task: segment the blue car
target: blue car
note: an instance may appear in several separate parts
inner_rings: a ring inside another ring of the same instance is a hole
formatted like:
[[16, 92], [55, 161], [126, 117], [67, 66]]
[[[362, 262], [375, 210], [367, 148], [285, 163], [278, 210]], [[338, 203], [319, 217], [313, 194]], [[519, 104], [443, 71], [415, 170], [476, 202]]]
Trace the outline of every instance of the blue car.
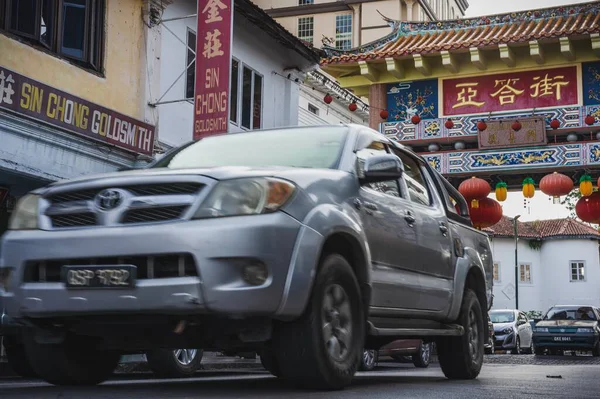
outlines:
[[533, 340], [536, 355], [542, 355], [546, 353], [553, 355], [558, 354], [563, 351], [591, 351], [593, 356], [600, 357], [600, 328], [599, 324], [600, 316], [600, 309], [587, 305], [561, 305], [551, 307], [543, 318], [535, 324], [533, 332]]

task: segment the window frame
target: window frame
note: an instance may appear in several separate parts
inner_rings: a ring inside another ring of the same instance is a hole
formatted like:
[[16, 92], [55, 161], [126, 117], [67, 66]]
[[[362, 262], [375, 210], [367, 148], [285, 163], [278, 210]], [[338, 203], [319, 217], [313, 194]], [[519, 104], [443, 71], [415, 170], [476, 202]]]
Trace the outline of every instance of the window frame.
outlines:
[[[492, 273], [493, 277], [493, 284], [501, 284], [502, 280], [501, 271], [501, 262], [494, 262], [493, 265]], [[496, 274], [498, 275], [498, 279], [496, 281], [495, 277], [495, 273]], [[497, 273], [494, 272], [497, 271]]]
[[[229, 106], [229, 113], [228, 118], [229, 122], [236, 126], [241, 127], [240, 120], [240, 98], [239, 94], [240, 86], [240, 77], [242, 68], [239, 67], [244, 64], [236, 57], [231, 57], [230, 70], [230, 83]], [[233, 73], [233, 69], [234, 63], [237, 63], [238, 70], [237, 71], [237, 75], [234, 77]], [[234, 102], [233, 90], [232, 91], [234, 78], [235, 78], [236, 80], [235, 100]], [[235, 103], [236, 107], [235, 112], [235, 120], [231, 118], [233, 109], [232, 104]]]
[[83, 39], [82, 57], [64, 52], [63, 50], [65, 26], [63, 22], [65, 0], [52, 0], [52, 30], [50, 34], [50, 44], [41, 39], [41, 22], [44, 4], [44, 0], [35, 0], [34, 35], [11, 28], [11, 11], [15, 0], [0, 0], [0, 33], [6, 33], [11, 37], [55, 57], [66, 61], [87, 71], [102, 75], [104, 74], [106, 33], [105, 33], [107, 6], [107, 0], [85, 0], [85, 17]]
[[[238, 61], [238, 75], [237, 106], [237, 113], [236, 111], [237, 122], [232, 122], [231, 117], [231, 111], [229, 116], [229, 120], [241, 129], [245, 131], [249, 131], [259, 129], [264, 125], [264, 110], [265, 88], [265, 80], [264, 75], [260, 73], [254, 68], [234, 57], [232, 59]], [[252, 72], [250, 87], [251, 85], [250, 100], [250, 128], [244, 126], [242, 121], [243, 115], [243, 75], [244, 67]], [[261, 97], [260, 120], [260, 127], [254, 127], [253, 109], [254, 103], [255, 75], [261, 76]], [[233, 60], [231, 65], [233, 66]]]
[[[352, 48], [353, 44], [353, 35], [354, 31], [353, 27], [354, 21], [354, 15], [351, 13], [345, 13], [341, 14], [335, 14], [335, 48], [339, 50], [348, 50]], [[349, 17], [349, 26], [350, 32], [338, 33], [338, 25], [343, 19], [341, 18], [345, 18]], [[348, 47], [342, 47], [337, 44], [340, 42], [344, 42], [349, 41]]]
[[[585, 272], [586, 268], [586, 261], [584, 260], [570, 260], [569, 263], [569, 278], [570, 282], [575, 282], [573, 283], [581, 282], [585, 282], [587, 281], [587, 277]], [[582, 275], [584, 279], [573, 279], [573, 265], [576, 265], [577, 269], [577, 273], [578, 277]], [[580, 273], [580, 270], [578, 266], [581, 264], [582, 265], [583, 273]]]
[[[531, 285], [533, 284], [532, 271], [532, 263], [528, 262], [519, 262], [519, 284], [522, 285]], [[529, 270], [529, 281], [525, 281], [521, 280], [521, 268], [524, 266], [528, 266]]]
[[[297, 18], [296, 28], [297, 32], [297, 37], [301, 40], [308, 42], [312, 44], [314, 43], [314, 16], [302, 16]], [[299, 33], [301, 33], [301, 21], [310, 21], [310, 29], [311, 35], [309, 36], [303, 36]]]
[[[196, 56], [195, 52], [196, 50], [196, 46], [190, 47], [189, 43], [190, 33], [194, 35], [194, 43], [197, 43], [197, 32], [190, 27], [188, 25], [186, 28], [186, 45], [185, 60], [186, 69], [184, 89], [184, 98], [194, 100], [195, 92], [195, 83], [196, 85], [195, 76], [195, 68]], [[194, 72], [194, 77], [192, 85], [192, 95], [188, 97], [188, 69], [192, 69]], [[194, 53], [193, 56], [193, 62], [189, 63], [188, 59], [190, 49], [192, 49]]]
[[[394, 151], [399, 157], [404, 165], [407, 165], [403, 157], [408, 159], [414, 162], [423, 180], [422, 184], [424, 185], [426, 190], [429, 203], [427, 204], [414, 200], [410, 194], [410, 190], [407, 178], [406, 180], [407, 174], [405, 167], [405, 173], [403, 173], [402, 179], [406, 187], [407, 193], [407, 198], [411, 203], [416, 205], [421, 206], [428, 208], [435, 208], [435, 204], [433, 194], [430, 185], [433, 178], [426, 169], [424, 164], [417, 158], [406, 152], [396, 148], [392, 147]], [[412, 176], [408, 176], [410, 178], [416, 181]]]

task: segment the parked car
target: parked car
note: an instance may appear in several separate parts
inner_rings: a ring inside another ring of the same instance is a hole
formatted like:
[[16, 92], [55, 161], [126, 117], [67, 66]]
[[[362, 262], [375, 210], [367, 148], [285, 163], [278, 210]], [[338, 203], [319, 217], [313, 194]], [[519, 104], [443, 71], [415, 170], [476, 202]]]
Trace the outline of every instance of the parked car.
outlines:
[[599, 324], [600, 316], [600, 308], [589, 305], [558, 305], [550, 308], [544, 317], [536, 323], [533, 333], [533, 338], [536, 355], [551, 354], [558, 354], [562, 351], [591, 351], [593, 356], [600, 357], [600, 328]]
[[384, 346], [378, 350], [369, 350], [365, 349], [363, 352], [363, 358], [359, 369], [363, 371], [368, 371], [373, 370], [376, 366], [380, 357], [384, 356], [388, 356], [398, 361], [404, 361], [407, 357], [417, 368], [427, 368], [430, 363], [433, 342], [425, 342], [421, 340], [398, 340]]
[[487, 319], [488, 323], [488, 339], [486, 343], [484, 345], [484, 349], [486, 354], [493, 354], [495, 351], [495, 337], [494, 326], [490, 318], [488, 313]]
[[109, 378], [122, 354], [160, 349], [197, 348], [225, 351], [258, 351], [269, 370], [291, 384], [338, 390], [350, 384], [360, 362], [364, 347], [371, 350], [405, 337], [435, 341], [441, 369], [449, 379], [475, 379], [481, 371], [486, 333], [485, 313], [491, 304], [493, 259], [488, 235], [472, 227], [467, 203], [460, 193], [421, 157], [374, 130], [360, 125], [330, 125], [276, 129], [210, 136], [178, 148], [146, 168], [56, 182], [22, 197], [12, 213], [8, 231], [1, 239], [2, 268], [10, 275], [3, 288], [11, 293], [6, 302], [7, 314], [18, 324], [30, 326], [23, 347], [37, 375], [55, 385], [96, 384]]
[[509, 350], [514, 354], [526, 353], [533, 354], [533, 333], [531, 325], [527, 316], [524, 312], [512, 309], [503, 309], [501, 310], [490, 310], [489, 315], [494, 327], [495, 339], [495, 350]]

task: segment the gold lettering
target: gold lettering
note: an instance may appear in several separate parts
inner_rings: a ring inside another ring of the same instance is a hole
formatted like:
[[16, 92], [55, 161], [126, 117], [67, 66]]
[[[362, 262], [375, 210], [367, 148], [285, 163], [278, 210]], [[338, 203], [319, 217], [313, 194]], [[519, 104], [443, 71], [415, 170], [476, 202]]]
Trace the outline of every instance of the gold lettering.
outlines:
[[212, 23], [224, 20], [220, 15], [220, 10], [224, 10], [228, 7], [219, 0], [208, 0], [208, 1], [201, 14], [208, 14], [207, 18], [204, 23]]
[[216, 29], [211, 32], [210, 31], [206, 33], [203, 55], [205, 58], [210, 59], [215, 57], [224, 55], [222, 48], [221, 50], [222, 44], [219, 38], [221, 35], [220, 29]]
[[531, 95], [532, 98], [536, 98], [544, 96], [554, 96], [558, 102], [562, 97], [561, 92], [561, 88], [565, 86], [569, 85], [570, 82], [565, 80], [563, 75], [558, 75], [550, 78], [548, 73], [544, 77], [538, 76], [533, 78], [534, 82], [530, 87], [533, 91]]
[[28, 109], [29, 109], [31, 102], [31, 96], [30, 98], [31, 90], [31, 85], [27, 83], [23, 83], [22, 88], [21, 99], [20, 104], [21, 108]]
[[501, 86], [498, 90], [490, 95], [491, 97], [495, 97], [499, 96], [499, 100], [501, 105], [510, 104], [514, 104], [516, 96], [524, 93], [524, 90], [519, 90], [512, 86], [520, 79], [504, 79], [502, 80], [495, 80], [495, 87]]
[[478, 90], [474, 88], [479, 84], [477, 83], [462, 83], [456, 85], [456, 88], [461, 88], [461, 91], [457, 95], [457, 103], [451, 107], [454, 109], [466, 106], [472, 106], [481, 107], [486, 103], [475, 101], [478, 94]]
[[56, 115], [56, 108], [54, 108], [58, 102], [58, 98], [56, 94], [52, 93], [50, 93], [48, 97], [48, 103], [46, 113], [49, 118], [53, 118], [54, 119]]

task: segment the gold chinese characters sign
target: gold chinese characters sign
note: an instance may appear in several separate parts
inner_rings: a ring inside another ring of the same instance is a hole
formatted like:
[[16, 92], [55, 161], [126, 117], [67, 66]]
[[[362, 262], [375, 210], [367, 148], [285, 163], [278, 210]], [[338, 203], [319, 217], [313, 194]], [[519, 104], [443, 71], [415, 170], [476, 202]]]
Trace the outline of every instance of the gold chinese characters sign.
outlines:
[[486, 130], [479, 132], [479, 149], [506, 148], [515, 147], [534, 146], [547, 144], [546, 128], [544, 118], [536, 117], [518, 119], [518, 123], [521, 129], [514, 131], [513, 126], [517, 121], [512, 119], [496, 121], [486, 121], [487, 126]]
[[484, 113], [578, 105], [579, 95], [577, 66], [566, 67], [517, 72], [511, 72], [455, 79], [447, 79], [443, 81], [443, 111], [445, 116]]
[[198, 0], [197, 34], [195, 70], [195, 94], [194, 127], [193, 139], [197, 140], [209, 135], [228, 132], [228, 122], [229, 92], [233, 12], [233, 0]]

